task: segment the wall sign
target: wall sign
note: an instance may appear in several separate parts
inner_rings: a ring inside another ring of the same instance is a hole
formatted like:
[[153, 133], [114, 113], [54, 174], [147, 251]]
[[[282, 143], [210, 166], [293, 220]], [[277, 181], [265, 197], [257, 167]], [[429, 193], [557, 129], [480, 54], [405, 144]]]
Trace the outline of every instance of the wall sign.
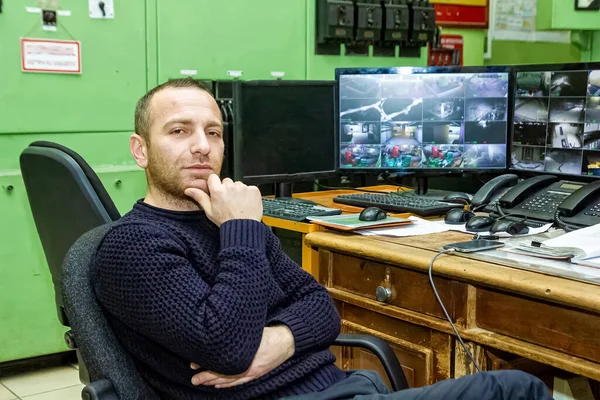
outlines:
[[81, 74], [81, 43], [77, 41], [53, 40], [22, 38], [21, 40], [22, 72], [29, 72], [58, 73], [69, 74]]

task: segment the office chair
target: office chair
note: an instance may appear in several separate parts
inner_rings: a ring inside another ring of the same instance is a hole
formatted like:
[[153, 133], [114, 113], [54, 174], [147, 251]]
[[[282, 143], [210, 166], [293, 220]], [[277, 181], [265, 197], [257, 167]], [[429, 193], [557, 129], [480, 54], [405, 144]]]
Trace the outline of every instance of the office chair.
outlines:
[[[23, 177], [36, 225], [52, 273], [60, 322], [72, 329], [65, 335], [68, 346], [76, 350], [80, 366], [80, 379], [87, 384], [82, 393], [82, 399], [89, 400], [145, 399], [150, 400], [159, 398], [138, 373], [134, 363], [115, 337], [96, 299], [91, 282], [91, 265], [97, 248], [113, 223], [120, 218], [118, 211], [95, 173], [78, 154], [63, 146], [47, 142], [35, 142], [23, 151], [20, 160]], [[395, 354], [389, 345], [381, 339], [366, 335], [343, 335], [339, 336], [334, 345], [364, 348], [375, 354], [381, 361], [394, 391], [409, 388], [404, 373]], [[60, 258], [60, 266], [55, 265]]]

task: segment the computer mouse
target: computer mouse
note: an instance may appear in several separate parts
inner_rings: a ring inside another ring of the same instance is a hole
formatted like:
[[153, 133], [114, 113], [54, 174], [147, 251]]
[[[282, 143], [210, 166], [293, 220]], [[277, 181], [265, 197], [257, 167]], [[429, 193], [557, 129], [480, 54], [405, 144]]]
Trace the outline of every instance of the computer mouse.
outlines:
[[505, 220], [499, 220], [490, 228], [490, 232], [494, 233], [505, 232], [511, 235], [521, 235], [529, 233], [529, 228], [524, 223]]
[[471, 200], [470, 196], [468, 194], [461, 192], [454, 192], [456, 193], [451, 193], [445, 196], [442, 200], [442, 201], [460, 204], [470, 204]]
[[465, 210], [461, 208], [456, 208], [449, 211], [448, 212], [445, 217], [445, 223], [453, 225], [460, 225], [464, 224], [476, 215], [473, 212]]
[[494, 224], [496, 220], [490, 217], [484, 216], [475, 216], [466, 223], [466, 227], [467, 231], [474, 232], [489, 232], [491, 228]]
[[387, 218], [387, 213], [383, 210], [377, 207], [369, 207], [367, 208], [366, 208], [360, 213], [359, 218], [360, 221], [375, 221], [382, 220]]

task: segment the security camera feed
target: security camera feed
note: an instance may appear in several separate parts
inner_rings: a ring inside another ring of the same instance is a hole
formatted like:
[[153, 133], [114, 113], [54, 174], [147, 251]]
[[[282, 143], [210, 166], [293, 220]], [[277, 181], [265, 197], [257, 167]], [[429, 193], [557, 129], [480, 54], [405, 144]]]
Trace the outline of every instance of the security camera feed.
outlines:
[[516, 72], [516, 82], [515, 117], [512, 129], [511, 169], [543, 171], [559, 174], [576, 175], [592, 175], [589, 165], [593, 165], [594, 156], [600, 153], [600, 92], [594, 96], [600, 84], [600, 71], [560, 71]]
[[600, 123], [600, 97], [591, 97], [587, 99], [587, 103], [585, 117], [585, 123]]
[[517, 98], [515, 105], [515, 117], [514, 115], [515, 122], [547, 122], [548, 118], [548, 99], [541, 99]]
[[569, 99], [551, 99], [550, 105], [549, 122], [561, 122], [584, 123], [584, 115], [585, 99], [567, 98]]
[[514, 131], [513, 142], [515, 145], [519, 145], [540, 146], [545, 147], [547, 134], [547, 123], [514, 123]]
[[476, 99], [467, 99], [466, 104], [466, 114], [465, 121], [507, 121], [507, 107], [505, 99], [496, 99], [478, 98]]
[[521, 72], [517, 78], [517, 97], [548, 97], [550, 88], [551, 78], [551, 72]]
[[600, 70], [595, 70], [590, 72], [587, 95], [590, 97], [600, 97]]
[[600, 152], [584, 151], [583, 156], [583, 174], [596, 177], [600, 177]]
[[583, 148], [583, 132], [584, 124], [563, 124], [549, 124], [547, 140], [548, 139], [547, 147], [558, 148]]
[[553, 72], [551, 82], [550, 94], [553, 98], [555, 96], [566, 97], [580, 97], [586, 90], [588, 83], [589, 75], [589, 71], [575, 71], [571, 72]]
[[592, 124], [585, 124], [584, 129], [584, 148], [591, 150], [600, 150], [600, 123], [594, 123]]
[[410, 69], [400, 69], [366, 70], [339, 75], [340, 101], [340, 168], [345, 169], [499, 169], [506, 168], [507, 149], [509, 73], [417, 73]]

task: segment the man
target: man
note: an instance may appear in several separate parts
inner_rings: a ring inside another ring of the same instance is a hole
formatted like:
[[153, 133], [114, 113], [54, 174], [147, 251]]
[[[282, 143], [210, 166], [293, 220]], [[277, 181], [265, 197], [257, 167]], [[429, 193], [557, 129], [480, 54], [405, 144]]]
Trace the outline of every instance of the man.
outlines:
[[[338, 399], [389, 392], [376, 373], [365, 371], [346, 373], [334, 366], [335, 358], [328, 348], [340, 332], [340, 318], [327, 291], [283, 253], [276, 238], [262, 222], [262, 204], [259, 189], [218, 177], [223, 159], [223, 131], [219, 108], [207, 90], [193, 79], [172, 80], [152, 90], [139, 101], [135, 115], [136, 134], [131, 137], [130, 150], [138, 165], [145, 170], [148, 184], [146, 196], [107, 234], [96, 255], [93, 282], [97, 296], [118, 339], [135, 361], [140, 373], [163, 399], [270, 399], [299, 396], [314, 399]], [[496, 390], [513, 399], [548, 399], [542, 383], [527, 375], [516, 373], [511, 375], [483, 375], [429, 388], [428, 396], [437, 390], [447, 398], [454, 388], [457, 396], [466, 393], [465, 388], [481, 382], [492, 393]], [[418, 389], [390, 395], [402, 399], [415, 399], [427, 392]], [[475, 389], [479, 399], [485, 398]]]

